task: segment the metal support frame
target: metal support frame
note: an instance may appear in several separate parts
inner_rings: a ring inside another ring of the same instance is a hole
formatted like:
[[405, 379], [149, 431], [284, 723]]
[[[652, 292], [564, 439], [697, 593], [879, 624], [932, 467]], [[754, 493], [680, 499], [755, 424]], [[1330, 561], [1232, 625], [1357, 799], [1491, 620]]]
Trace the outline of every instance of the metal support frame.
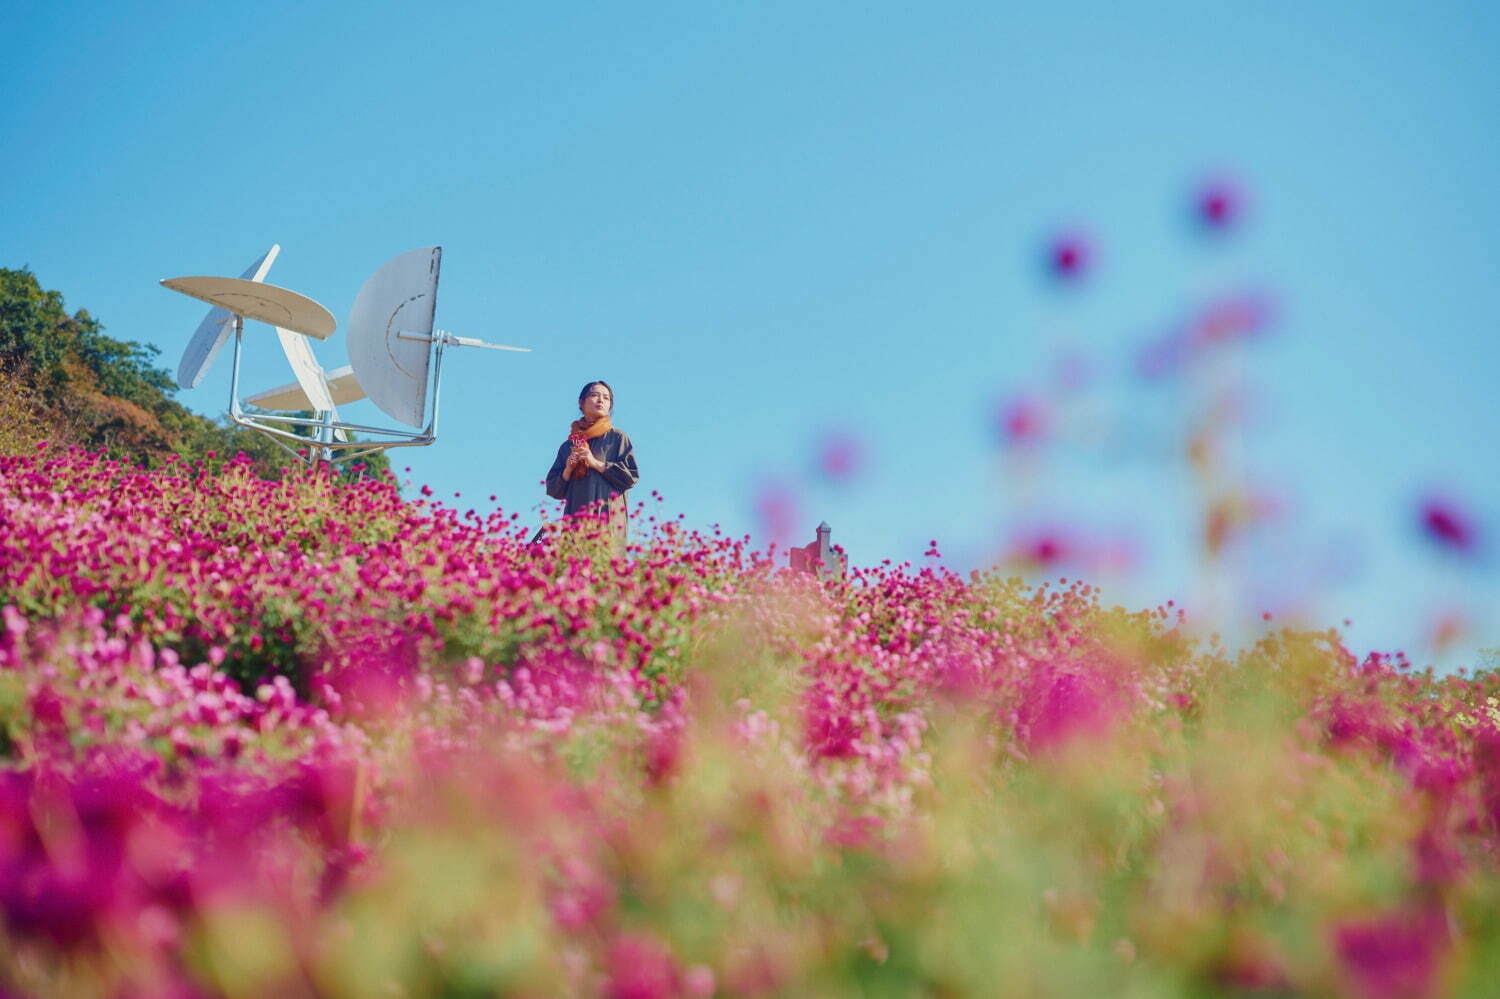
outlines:
[[[235, 344], [232, 368], [229, 415], [232, 422], [261, 433], [299, 460], [312, 464], [318, 461], [335, 464], [378, 451], [401, 447], [421, 447], [433, 444], [437, 439], [442, 364], [445, 347], [451, 344], [467, 345], [467, 338], [459, 338], [441, 331], [431, 335], [397, 333], [405, 339], [424, 339], [435, 343], [437, 347], [429, 375], [430, 414], [425, 427], [418, 431], [366, 425], [333, 420], [333, 412], [317, 410], [313, 419], [267, 413], [246, 413], [240, 403], [239, 380], [244, 320], [242, 315], [233, 314]], [[389, 438], [382, 440], [337, 440], [336, 431], [355, 432]], [[288, 427], [317, 427], [316, 435], [310, 438], [290, 431]], [[301, 444], [307, 451], [304, 455], [287, 443]], [[489, 346], [474, 340], [474, 345]]]

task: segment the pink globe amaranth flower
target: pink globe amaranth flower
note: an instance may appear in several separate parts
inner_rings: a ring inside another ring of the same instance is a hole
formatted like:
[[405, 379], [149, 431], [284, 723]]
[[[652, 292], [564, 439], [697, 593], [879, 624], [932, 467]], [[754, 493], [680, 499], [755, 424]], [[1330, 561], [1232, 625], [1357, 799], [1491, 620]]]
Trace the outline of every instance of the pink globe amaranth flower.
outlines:
[[779, 481], [767, 481], [757, 489], [755, 497], [755, 513], [765, 538], [779, 545], [791, 544], [800, 514], [798, 497], [791, 487]]
[[879, 816], [844, 814], [840, 816], [826, 832], [825, 839], [829, 844], [843, 850], [868, 850], [877, 843], [883, 823]]
[[1476, 552], [1479, 542], [1478, 528], [1471, 516], [1454, 499], [1438, 496], [1430, 496], [1421, 502], [1419, 512], [1421, 527], [1428, 538], [1444, 549], [1463, 555], [1470, 555]]
[[1430, 644], [1435, 652], [1442, 653], [1451, 647], [1469, 632], [1469, 623], [1465, 614], [1461, 610], [1449, 609], [1440, 612], [1433, 618], [1428, 628]]
[[[596, 991], [609, 985], [611, 940], [624, 955], [619, 994], [691, 994], [785, 987], [807, 968], [751, 935], [715, 956], [715, 968], [681, 969], [661, 936], [637, 946], [613, 934], [656, 917], [614, 900], [610, 822], [633, 841], [650, 836], [598, 797], [612, 792], [539, 763], [579, 730], [625, 748], [617, 773], [652, 780], [652, 753], [666, 749], [656, 774], [670, 773], [674, 738], [694, 700], [662, 665], [696, 615], [744, 614], [779, 645], [805, 691], [807, 752], [789, 763], [837, 798], [802, 831], [817, 850], [858, 848], [876, 837], [858, 818], [881, 810], [924, 769], [924, 727], [938, 699], [972, 701], [996, 729], [1014, 726], [1011, 760], [1072, 746], [1090, 754], [1116, 750], [1093, 739], [1160, 710], [1168, 727], [1194, 711], [1197, 680], [1171, 670], [1136, 693], [1132, 671], [1097, 653], [1087, 590], [1039, 591], [1034, 602], [998, 612], [981, 587], [934, 566], [858, 570], [846, 591], [786, 588], [740, 539], [702, 538], [674, 525], [670, 543], [609, 564], [525, 551], [526, 531], [425, 506], [416, 515], [370, 491], [332, 489], [316, 495], [339, 515], [312, 529], [281, 485], [225, 490], [212, 477], [175, 488], [127, 471], [37, 469], [33, 484], [13, 488], [15, 471], [41, 462], [0, 457], [0, 600], [29, 608], [0, 614], [0, 670], [15, 670], [27, 698], [49, 689], [27, 735], [60, 716], [81, 740], [120, 730], [134, 743], [99, 753], [65, 740], [35, 750], [74, 787], [81, 772], [128, 775], [127, 792], [63, 797], [77, 821], [58, 825], [44, 851], [29, 826], [38, 810], [0, 792], [0, 906], [27, 925], [27, 943], [137, 936], [154, 955], [191, 936], [195, 906], [244, 901], [310, 917], [309, 934], [329, 925], [318, 915], [337, 895], [358, 890], [362, 851], [354, 814], [357, 800], [396, 799], [389, 827], [399, 835], [439, 822], [445, 797], [477, 794], [484, 835], [500, 827], [545, 851], [559, 819], [578, 832], [540, 861], [549, 871], [574, 857], [594, 871], [562, 879], [544, 895], [560, 928], [584, 934], [577, 947], [604, 952]], [[1387, 851], [1434, 898], [1473, 876], [1500, 819], [1500, 738], [1484, 719], [1456, 726], [1454, 714], [1493, 691], [1477, 679], [1455, 696], [1419, 697], [1391, 656], [1358, 663], [1347, 652], [1329, 662], [1327, 700], [1309, 710], [1306, 751], [1378, 756], [1422, 810], [1423, 824]], [[244, 677], [247, 691], [265, 687], [265, 700], [247, 697], [214, 667], [239, 669], [265, 609], [293, 605], [319, 637], [311, 647], [264, 626], [267, 647], [284, 640], [306, 669], [296, 688], [267, 669]], [[340, 739], [313, 705], [346, 719], [334, 678], [363, 667], [390, 681], [397, 709]], [[1204, 970], [1224, 986], [1279, 989], [1275, 951], [1250, 942]], [[52, 620], [90, 580], [120, 605], [85, 613], [57, 635]], [[1054, 532], [1074, 550], [1038, 552], [1087, 567], [1098, 538], [1072, 528]], [[746, 739], [773, 740], [781, 727], [747, 700], [740, 710]], [[369, 784], [350, 783], [361, 735], [380, 742]], [[191, 758], [166, 762], [149, 749], [180, 726]], [[1373, 921], [1340, 923], [1355, 967]], [[38, 561], [49, 575], [36, 590], [14, 573]], [[193, 625], [205, 622], [189, 643], [161, 636]], [[377, 538], [363, 521], [390, 516], [392, 528]], [[534, 787], [507, 773], [535, 764]], [[275, 527], [250, 536], [260, 510]], [[1333, 928], [1328, 951], [1343, 968]], [[904, 819], [886, 819], [894, 842]], [[807, 619], [789, 625], [788, 604]], [[21, 508], [5, 504], [30, 489]]]
[[1037, 445], [1044, 439], [1049, 427], [1049, 415], [1045, 403], [1036, 397], [1028, 395], [1020, 395], [1001, 402], [996, 410], [996, 427], [1002, 444], [1013, 447], [1028, 447]]
[[1234, 932], [1213, 966], [1213, 977], [1218, 984], [1239, 992], [1283, 994], [1291, 992], [1291, 985], [1282, 962], [1270, 942], [1245, 932]]
[[677, 965], [668, 949], [652, 935], [637, 932], [621, 934], [610, 946], [607, 960], [608, 978], [605, 993], [612, 999], [671, 999], [681, 994], [681, 977]]
[[1067, 551], [1067, 547], [1061, 538], [1055, 535], [1045, 535], [1037, 538], [1034, 542], [1026, 551], [1026, 555], [1040, 565], [1051, 565], [1061, 561]]
[[1199, 186], [1193, 199], [1193, 211], [1195, 219], [1204, 230], [1222, 232], [1234, 227], [1241, 219], [1245, 210], [1246, 198], [1242, 187], [1232, 180], [1220, 177], [1207, 180]]
[[349, 848], [351, 835], [357, 827], [356, 803], [358, 799], [359, 765], [350, 759], [303, 760], [297, 771], [283, 786], [289, 817], [299, 825], [315, 833], [324, 846], [332, 851]]
[[1044, 523], [1015, 530], [1005, 551], [1005, 560], [1023, 570], [1035, 572], [1054, 572], [1064, 568], [1094, 574], [1118, 573], [1129, 570], [1137, 564], [1140, 558], [1138, 541], [1127, 534], [1082, 529], [1075, 526]]
[[646, 773], [648, 781], [652, 786], [658, 786], [668, 781], [677, 773], [681, 766], [684, 740], [680, 727], [659, 727], [648, 734], [644, 748]]
[[1441, 909], [1404, 910], [1368, 919], [1347, 921], [1334, 930], [1334, 949], [1354, 994], [1365, 999], [1423, 999], [1437, 994], [1443, 962], [1451, 945], [1446, 919]]
[[1137, 347], [1134, 362], [1137, 373], [1145, 379], [1154, 380], [1175, 374], [1222, 346], [1251, 341], [1263, 335], [1276, 319], [1275, 303], [1270, 295], [1258, 290], [1242, 290], [1216, 298]]
[[574, 855], [561, 858], [558, 863], [559, 872], [548, 886], [547, 903], [554, 922], [563, 930], [575, 933], [604, 925], [615, 903], [615, 888], [606, 875], [592, 864]]
[[95, 940], [105, 927], [131, 915], [136, 907], [150, 902], [155, 888], [138, 874], [139, 856], [132, 857], [132, 838], [143, 823], [154, 817], [168, 818], [167, 809], [142, 783], [143, 771], [122, 759], [119, 767], [100, 760], [101, 773], [12, 773], [0, 778], [0, 829], [8, 834], [0, 851], [0, 905], [10, 932], [23, 937], [40, 937], [67, 948]]
[[1043, 750], [1056, 749], [1079, 738], [1100, 737], [1109, 730], [1116, 709], [1103, 678], [1089, 670], [1056, 667], [1037, 670], [1029, 683], [1021, 710], [1021, 719], [1025, 727], [1027, 747]]
[[1189, 341], [1191, 346], [1197, 348], [1233, 340], [1249, 340], [1263, 333], [1271, 325], [1275, 314], [1269, 296], [1252, 290], [1223, 296], [1209, 303], [1196, 316], [1189, 325]]
[[1065, 231], [1054, 236], [1048, 244], [1046, 259], [1048, 270], [1052, 277], [1060, 282], [1073, 283], [1081, 279], [1092, 266], [1094, 254], [1091, 240], [1080, 231]]
[[866, 458], [865, 449], [860, 439], [851, 433], [842, 431], [826, 434], [819, 443], [817, 451], [817, 469], [823, 477], [835, 483], [844, 483], [853, 480], [863, 471]]
[[711, 968], [705, 965], [700, 964], [691, 966], [684, 970], [682, 977], [682, 994], [688, 999], [710, 999], [716, 992], [716, 977]]
[[1456, 883], [1468, 869], [1468, 865], [1453, 838], [1444, 830], [1438, 830], [1429, 826], [1424, 828], [1412, 849], [1414, 874], [1419, 883], [1426, 885], [1451, 885]]
[[1059, 528], [1044, 527], [1020, 532], [1012, 541], [1009, 550], [1008, 559], [1038, 570], [1052, 569], [1068, 562], [1073, 558], [1077, 550], [1076, 539], [1068, 532]]
[[838, 759], [851, 758], [857, 755], [856, 745], [863, 729], [856, 720], [850, 716], [847, 708], [830, 695], [823, 694], [812, 699], [806, 713], [806, 743], [809, 751], [815, 758]]

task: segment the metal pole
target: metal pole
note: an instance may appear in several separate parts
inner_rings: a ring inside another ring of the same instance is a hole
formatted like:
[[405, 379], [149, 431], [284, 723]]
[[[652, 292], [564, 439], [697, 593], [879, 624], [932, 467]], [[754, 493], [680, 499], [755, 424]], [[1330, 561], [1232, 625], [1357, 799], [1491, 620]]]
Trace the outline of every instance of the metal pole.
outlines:
[[238, 314], [233, 314], [233, 323], [235, 346], [232, 368], [230, 413], [232, 418], [237, 420], [242, 414], [239, 402], [238, 392], [243, 326], [243, 317]]
[[432, 384], [431, 395], [433, 400], [431, 418], [425, 435], [435, 440], [437, 435], [440, 402], [441, 382], [441, 372], [445, 345], [443, 340], [438, 339], [436, 349], [436, 356], [432, 374]]
[[333, 448], [330, 446], [333, 434], [332, 427], [332, 410], [320, 412], [322, 422], [318, 432], [318, 439], [320, 444], [319, 453], [322, 461], [332, 464]]

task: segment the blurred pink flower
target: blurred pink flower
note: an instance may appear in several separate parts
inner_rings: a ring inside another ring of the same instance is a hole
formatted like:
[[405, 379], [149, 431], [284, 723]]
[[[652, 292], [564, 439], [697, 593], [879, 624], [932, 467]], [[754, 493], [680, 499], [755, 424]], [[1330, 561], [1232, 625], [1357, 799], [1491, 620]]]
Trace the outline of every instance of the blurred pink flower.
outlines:
[[1046, 434], [1049, 422], [1045, 404], [1033, 396], [1021, 395], [1002, 402], [999, 406], [996, 415], [997, 429], [1003, 443], [1013, 446], [1026, 446], [1038, 444]]
[[1467, 618], [1461, 610], [1449, 609], [1438, 613], [1432, 620], [1428, 628], [1429, 642], [1434, 652], [1441, 653], [1452, 647], [1456, 642], [1465, 637], [1469, 630]]
[[1004, 551], [1003, 560], [1030, 571], [1055, 572], [1065, 568], [1095, 574], [1127, 572], [1136, 567], [1140, 560], [1139, 546], [1136, 540], [1124, 533], [1111, 534], [1100, 531], [1092, 532], [1069, 526], [1045, 523], [1021, 528], [1014, 531]]
[[1071, 556], [1073, 548], [1071, 541], [1059, 531], [1042, 530], [1020, 540], [1012, 550], [1012, 558], [1030, 563], [1039, 568], [1048, 568], [1062, 562]]
[[1079, 231], [1065, 231], [1054, 236], [1049, 243], [1047, 251], [1047, 265], [1051, 276], [1063, 282], [1076, 282], [1089, 270], [1095, 256], [1090, 239]]
[[1137, 350], [1134, 366], [1143, 378], [1153, 379], [1176, 373], [1220, 345], [1248, 341], [1257, 338], [1267, 330], [1275, 318], [1274, 302], [1269, 295], [1258, 291], [1239, 291], [1212, 300], [1192, 314], [1184, 321], [1142, 344]]
[[790, 486], [783, 482], [772, 480], [762, 483], [755, 493], [755, 513], [763, 533], [771, 542], [783, 547], [792, 541], [800, 515], [800, 506], [797, 495]]
[[716, 979], [712, 969], [705, 965], [699, 964], [685, 969], [682, 978], [682, 988], [684, 995], [692, 999], [708, 999], [716, 993]]
[[1031, 680], [1021, 712], [1021, 720], [1025, 727], [1027, 745], [1035, 749], [1053, 749], [1079, 738], [1098, 737], [1110, 727], [1115, 709], [1111, 706], [1112, 698], [1102, 677], [1080, 669], [1055, 669], [1050, 667], [1037, 670]]
[[570, 932], [579, 932], [601, 923], [604, 916], [610, 912], [615, 902], [615, 889], [607, 876], [595, 866], [576, 856], [568, 856], [558, 861], [558, 872], [548, 887], [547, 903], [553, 918], [559, 927]]
[[847, 431], [837, 431], [826, 434], [818, 444], [817, 455], [817, 469], [822, 476], [835, 483], [849, 482], [858, 476], [864, 469], [866, 458], [865, 448], [859, 438]]
[[1440, 911], [1400, 912], [1377, 918], [1344, 923], [1335, 931], [1335, 948], [1356, 994], [1367, 999], [1419, 999], [1436, 994], [1441, 960], [1448, 945], [1446, 922]]
[[678, 969], [669, 951], [655, 937], [642, 933], [624, 933], [616, 940], [609, 950], [608, 965], [609, 978], [606, 994], [612, 999], [668, 999], [681, 993], [681, 984]]
[[1246, 199], [1242, 188], [1237, 183], [1225, 178], [1212, 178], [1201, 184], [1196, 193], [1193, 204], [1195, 218], [1203, 228], [1214, 231], [1223, 231], [1233, 227], [1240, 221], [1244, 211]]
[[1429, 538], [1441, 547], [1466, 555], [1474, 553], [1478, 546], [1478, 531], [1473, 519], [1454, 499], [1437, 496], [1430, 496], [1421, 503], [1419, 512], [1422, 528]]
[[1190, 342], [1194, 347], [1234, 340], [1248, 340], [1265, 331], [1273, 317], [1272, 303], [1267, 295], [1251, 291], [1242, 291], [1215, 299], [1200, 310], [1189, 327]]

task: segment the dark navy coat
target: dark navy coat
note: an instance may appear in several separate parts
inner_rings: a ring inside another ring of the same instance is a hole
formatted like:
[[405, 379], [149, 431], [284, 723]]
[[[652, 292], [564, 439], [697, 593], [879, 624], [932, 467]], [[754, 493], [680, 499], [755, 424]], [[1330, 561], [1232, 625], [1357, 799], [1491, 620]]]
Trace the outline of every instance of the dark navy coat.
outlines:
[[613, 429], [587, 443], [594, 456], [607, 465], [602, 473], [589, 468], [581, 475], [565, 481], [562, 473], [572, 449], [571, 441], [564, 440], [546, 478], [546, 491], [550, 497], [565, 500], [565, 514], [572, 514], [591, 505], [620, 496], [637, 484], [639, 473], [631, 441], [625, 433], [617, 429]]

